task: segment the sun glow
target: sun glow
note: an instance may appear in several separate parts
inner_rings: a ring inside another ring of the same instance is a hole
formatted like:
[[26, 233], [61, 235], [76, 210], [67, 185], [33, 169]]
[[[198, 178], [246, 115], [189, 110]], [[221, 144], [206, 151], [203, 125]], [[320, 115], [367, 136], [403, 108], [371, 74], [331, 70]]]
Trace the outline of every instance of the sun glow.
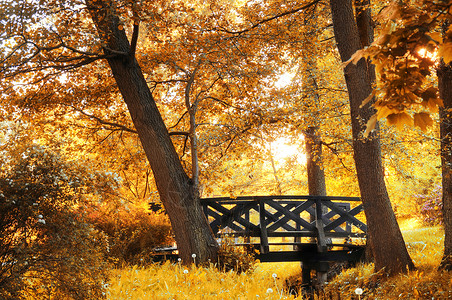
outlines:
[[294, 77], [295, 77], [295, 73], [287, 72], [279, 76], [278, 80], [275, 82], [275, 86], [278, 88], [283, 88], [291, 83]]
[[[307, 160], [306, 155], [302, 149], [300, 149], [299, 145], [295, 144], [285, 137], [280, 137], [271, 143], [271, 150], [274, 160], [279, 163], [283, 163], [290, 159], [294, 159], [298, 164], [305, 165]], [[299, 138], [303, 140], [303, 137]]]
[[438, 55], [437, 51], [431, 52], [426, 49], [427, 48], [422, 48], [417, 51], [417, 53], [423, 58], [427, 58], [432, 61], [437, 61], [438, 59]]

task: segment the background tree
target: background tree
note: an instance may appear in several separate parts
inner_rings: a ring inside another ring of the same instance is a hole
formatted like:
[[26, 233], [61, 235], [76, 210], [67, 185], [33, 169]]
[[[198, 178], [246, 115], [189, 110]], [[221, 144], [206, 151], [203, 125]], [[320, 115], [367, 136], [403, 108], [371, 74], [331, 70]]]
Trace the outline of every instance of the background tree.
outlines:
[[[191, 26], [190, 16], [183, 19], [184, 23], [178, 23], [179, 16], [187, 16], [192, 9], [191, 5], [182, 2], [172, 3], [143, 3], [139, 6], [127, 3], [99, 2], [73, 2], [68, 3], [50, 2], [45, 6], [26, 4], [15, 6], [4, 5], [12, 22], [3, 38], [8, 49], [3, 55], [2, 76], [10, 80], [3, 81], [4, 96], [35, 112], [51, 105], [49, 98], [62, 100], [71, 97], [74, 92], [83, 98], [83, 105], [93, 100], [79, 92], [81, 82], [96, 82], [99, 71], [106, 66], [99, 59], [106, 59], [128, 108], [153, 172], [160, 198], [169, 214], [182, 256], [188, 262], [192, 253], [197, 253], [200, 262], [215, 257], [217, 246], [206, 221], [198, 205], [195, 193], [196, 188], [182, 166], [145, 78], [137, 60], [144, 61], [147, 57], [137, 55], [139, 21], [151, 24], [150, 28], [158, 30], [150, 33], [157, 37], [156, 43], [169, 48], [176, 52], [183, 51], [184, 41], [176, 39], [183, 34], [191, 34], [190, 30], [197, 26]], [[222, 33], [232, 34], [227, 29], [231, 24], [225, 21], [225, 12], [235, 13], [233, 7], [228, 10], [216, 12], [214, 20], [205, 13], [205, 19], [216, 25], [209, 27], [216, 30], [204, 31], [208, 24], [202, 25], [206, 40]], [[160, 18], [158, 14], [170, 14], [175, 25], [173, 31], [164, 37], [176, 37], [175, 44], [170, 40], [166, 43], [159, 39], [158, 29], [164, 31], [164, 27], [152, 27], [152, 21]], [[17, 86], [18, 82], [22, 83], [31, 82], [36, 84], [23, 90]], [[60, 73], [78, 69], [83, 72], [67, 73], [66, 77], [61, 77]], [[200, 13], [210, 7], [199, 3]], [[65, 87], [50, 93], [55, 86]], [[126, 30], [130, 32], [131, 42], [127, 39]], [[27, 27], [25, 23], [38, 25], [32, 28]], [[50, 14], [49, 8], [55, 8], [56, 13]], [[298, 6], [294, 11], [300, 11], [305, 6]], [[106, 125], [115, 125], [110, 122], [100, 122]], [[187, 224], [194, 227], [187, 231]], [[86, 65], [94, 63], [92, 69]], [[77, 78], [77, 82], [67, 82]], [[87, 73], [88, 69], [97, 71]], [[91, 17], [95, 23], [89, 22]], [[192, 102], [189, 110], [193, 109]], [[129, 27], [130, 22], [135, 24]]]
[[[350, 102], [354, 156], [361, 196], [365, 210], [368, 227], [368, 233], [370, 237], [370, 245], [375, 261], [376, 270], [384, 269], [389, 274], [405, 271], [414, 266], [408, 254], [389, 199], [384, 181], [379, 138], [377, 133], [369, 139], [364, 139], [362, 135], [364, 125], [373, 113], [369, 105], [362, 105], [363, 100], [371, 93], [372, 85], [372, 77], [365, 60], [361, 60], [355, 65], [348, 65], [344, 70]], [[362, 48], [359, 29], [357, 25], [351, 1], [330, 1], [336, 42], [342, 61], [346, 61], [358, 50]]]

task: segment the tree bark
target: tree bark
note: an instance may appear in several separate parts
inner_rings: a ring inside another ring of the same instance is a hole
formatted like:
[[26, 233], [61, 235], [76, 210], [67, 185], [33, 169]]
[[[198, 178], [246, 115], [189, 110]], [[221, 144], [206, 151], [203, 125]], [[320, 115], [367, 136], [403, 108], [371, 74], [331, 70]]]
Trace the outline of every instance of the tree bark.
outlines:
[[305, 145], [307, 160], [308, 185], [309, 195], [326, 196], [326, 189], [325, 176], [322, 164], [322, 146], [320, 137], [318, 133], [318, 127], [308, 127], [305, 134]]
[[318, 92], [319, 88], [317, 83], [318, 73], [317, 58], [319, 53], [316, 45], [317, 37], [311, 32], [315, 32], [318, 21], [312, 17], [307, 18], [305, 15], [305, 22], [306, 32], [303, 37], [303, 45], [308, 49], [306, 54], [303, 59], [305, 63], [303, 70], [303, 74], [305, 74], [304, 86], [303, 90], [307, 97], [307, 101], [311, 102], [310, 108], [315, 116], [310, 122], [307, 129], [303, 132], [305, 139], [305, 149], [307, 157], [307, 162], [308, 184], [309, 195], [313, 195], [326, 196], [326, 189], [325, 176], [323, 168], [322, 155], [322, 142], [320, 136], [320, 127], [321, 123], [317, 112], [321, 109], [321, 100]]
[[114, 1], [103, 0], [86, 0], [92, 19], [105, 46], [104, 51], [109, 55], [108, 62], [119, 89], [126, 103], [144, 150], [153, 172], [161, 200], [169, 216], [177, 244], [180, 256], [186, 264], [192, 262], [192, 254], [196, 254], [196, 262], [204, 262], [209, 259], [216, 261], [218, 249], [218, 245], [194, 193], [194, 186], [192, 181], [185, 172], [175, 150], [163, 120], [147, 84], [140, 67], [131, 48], [124, 30], [120, 25], [114, 5]]
[[444, 243], [444, 252], [440, 268], [448, 270], [452, 270], [452, 64], [445, 65], [443, 62], [438, 69], [437, 73], [438, 77], [438, 85], [440, 96], [443, 101], [444, 106], [440, 110], [440, 127], [441, 149], [442, 175], [442, 190], [443, 212], [443, 218], [445, 234]]
[[[369, 243], [375, 260], [375, 266], [377, 270], [384, 269], [387, 274], [393, 274], [415, 268], [407, 251], [390, 202], [385, 185], [381, 154], [380, 141], [378, 135], [378, 129], [366, 140], [362, 134], [368, 119], [375, 113], [370, 104], [360, 107], [362, 102], [372, 91], [372, 77], [365, 60], [361, 59], [356, 65], [350, 64], [343, 70], [349, 95], [351, 115], [354, 156], [358, 181], [368, 226]], [[342, 61], [347, 61], [351, 55], [361, 48], [361, 40], [355, 19], [351, 0], [330, 0], [336, 42]]]

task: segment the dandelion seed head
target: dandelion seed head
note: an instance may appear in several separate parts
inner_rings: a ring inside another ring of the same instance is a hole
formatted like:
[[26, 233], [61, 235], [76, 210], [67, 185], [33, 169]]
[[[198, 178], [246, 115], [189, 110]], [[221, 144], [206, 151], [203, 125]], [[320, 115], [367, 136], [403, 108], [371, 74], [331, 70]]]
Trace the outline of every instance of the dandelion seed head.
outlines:
[[273, 293], [273, 289], [269, 288], [268, 288], [266, 292], [268, 294]]
[[272, 276], [273, 278], [277, 278], [277, 274], [275, 273], [273, 273]]
[[360, 288], [356, 288], [355, 290], [355, 294], [360, 295], [364, 294], [363, 293], [363, 290]]
[[189, 272], [187, 269], [184, 269], [183, 273], [186, 274], [190, 273]]
[[196, 254], [192, 254], [192, 258], [196, 258]]

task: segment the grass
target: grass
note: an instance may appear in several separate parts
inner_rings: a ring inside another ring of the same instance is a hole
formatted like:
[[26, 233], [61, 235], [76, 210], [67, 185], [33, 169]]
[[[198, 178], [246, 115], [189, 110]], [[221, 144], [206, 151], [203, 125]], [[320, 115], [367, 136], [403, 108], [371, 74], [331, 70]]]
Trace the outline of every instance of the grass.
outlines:
[[436, 270], [442, 258], [444, 233], [442, 228], [438, 227], [421, 228], [415, 226], [408, 229], [402, 230], [408, 251], [417, 269], [404, 274], [400, 274], [391, 278], [386, 278], [375, 272], [372, 264], [361, 264], [355, 268], [345, 270], [327, 285], [326, 290], [341, 295], [341, 299], [349, 299], [353, 296], [358, 299], [354, 293], [355, 288], [360, 288], [364, 291], [360, 298], [361, 299], [452, 299], [452, 273]]
[[[233, 272], [221, 272], [212, 267], [206, 268], [192, 266], [187, 268], [178, 264], [167, 263], [160, 265], [156, 264], [145, 268], [134, 267], [114, 270], [107, 291], [108, 299], [132, 299], [136, 300], [143, 299], [242, 299], [303, 299], [302, 296], [290, 295], [285, 282], [301, 273], [299, 263], [280, 263], [276, 264], [258, 263], [253, 271], [247, 273], [237, 274]], [[452, 273], [436, 271], [441, 258], [443, 243], [443, 232], [440, 227], [422, 228], [415, 226], [407, 226], [403, 232], [407, 248], [418, 270], [388, 278], [374, 272], [372, 264], [361, 264], [356, 267], [344, 271], [326, 285], [325, 291], [334, 295], [332, 299], [358, 299], [354, 292], [356, 288], [361, 288], [363, 292], [359, 299], [445, 299], [452, 298]]]
[[[115, 271], [108, 288], [108, 299], [132, 299], [136, 300], [141, 299], [223, 299], [295, 299], [294, 295], [289, 295], [284, 289], [284, 280], [285, 276], [299, 272], [298, 264], [284, 264], [276, 268], [265, 264], [260, 264], [250, 273], [237, 274], [233, 271], [227, 272], [221, 272], [212, 267], [207, 268], [192, 266], [188, 268], [168, 262], [162, 265], [155, 264], [145, 268], [134, 267]], [[278, 271], [283, 272], [278, 275]]]

